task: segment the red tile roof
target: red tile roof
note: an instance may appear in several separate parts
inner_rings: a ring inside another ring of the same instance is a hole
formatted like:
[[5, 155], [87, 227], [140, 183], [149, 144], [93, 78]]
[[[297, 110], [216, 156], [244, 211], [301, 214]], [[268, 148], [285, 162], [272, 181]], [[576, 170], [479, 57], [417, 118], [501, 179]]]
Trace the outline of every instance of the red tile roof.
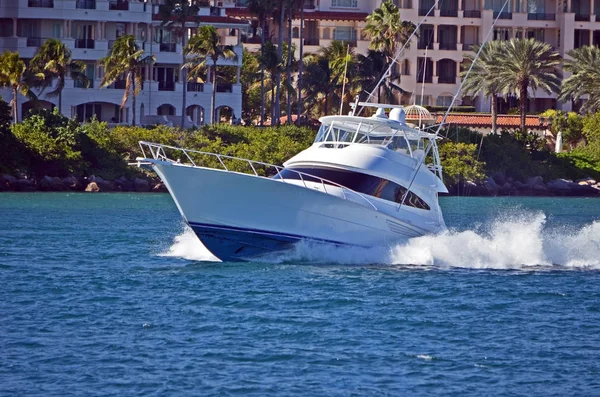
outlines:
[[[491, 127], [492, 122], [492, 118], [490, 114], [473, 114], [465, 113], [461, 114], [455, 113], [453, 114], [449, 114], [446, 120], [446, 124], [449, 124], [468, 127]], [[520, 115], [498, 115], [497, 120], [497, 126], [500, 128], [520, 128]], [[547, 127], [546, 122], [541, 122], [539, 116], [526, 116], [526, 127], [530, 129], [546, 129]], [[439, 123], [443, 120], [443, 114], [435, 114], [436, 122]]]
[[[352, 12], [319, 11], [306, 11], [303, 17], [307, 20], [329, 20], [352, 21], [363, 21], [367, 17], [368, 13]], [[226, 8], [226, 15], [233, 17], [238, 17], [249, 18], [254, 16], [244, 7], [234, 7], [230, 8]], [[294, 17], [299, 18], [299, 14]]]

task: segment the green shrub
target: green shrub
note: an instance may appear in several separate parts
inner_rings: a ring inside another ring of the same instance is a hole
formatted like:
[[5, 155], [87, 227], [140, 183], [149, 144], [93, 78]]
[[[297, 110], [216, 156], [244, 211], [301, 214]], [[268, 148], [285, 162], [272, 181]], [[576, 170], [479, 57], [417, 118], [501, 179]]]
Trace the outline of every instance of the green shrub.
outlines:
[[[474, 106], [454, 106], [451, 108], [451, 112], [458, 113], [474, 113], [476, 110]], [[424, 107], [431, 112], [444, 112], [444, 113], [448, 110], [447, 106], [428, 105]]]
[[460, 181], [464, 180], [479, 181], [484, 178], [484, 169], [485, 163], [481, 161], [477, 160], [477, 152], [478, 146], [474, 144], [449, 142], [449, 141], [440, 145], [439, 150], [441, 163], [443, 167], [445, 180], [448, 185], [455, 185]]

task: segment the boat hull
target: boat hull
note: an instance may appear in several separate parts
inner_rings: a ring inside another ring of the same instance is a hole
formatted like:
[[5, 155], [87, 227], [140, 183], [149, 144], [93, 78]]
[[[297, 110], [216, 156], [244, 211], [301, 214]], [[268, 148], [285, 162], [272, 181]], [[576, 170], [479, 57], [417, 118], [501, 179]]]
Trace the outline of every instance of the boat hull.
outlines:
[[359, 202], [362, 198], [344, 198], [315, 189], [284, 182], [280, 180], [215, 169], [187, 166], [153, 159], [152, 167], [165, 183], [183, 217], [203, 243], [216, 256], [223, 261], [236, 261], [251, 260], [266, 254], [291, 248], [294, 244], [302, 240], [346, 246], [370, 247], [405, 241], [410, 238], [439, 231], [434, 227], [430, 228], [418, 227], [408, 219], [404, 221], [390, 216]]

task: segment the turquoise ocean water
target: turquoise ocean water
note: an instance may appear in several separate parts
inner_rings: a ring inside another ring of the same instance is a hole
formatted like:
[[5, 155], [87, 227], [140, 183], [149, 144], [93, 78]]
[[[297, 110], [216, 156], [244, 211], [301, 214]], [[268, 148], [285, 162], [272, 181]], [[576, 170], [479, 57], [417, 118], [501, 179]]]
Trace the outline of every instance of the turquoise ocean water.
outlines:
[[442, 204], [450, 231], [445, 235], [416, 239], [403, 246], [368, 250], [334, 249], [330, 247], [303, 246], [262, 263], [218, 263], [204, 261], [211, 257], [184, 226], [168, 194], [16, 194], [0, 193], [0, 396], [126, 395], [189, 396], [206, 395], [357, 396], [403, 395], [600, 396], [600, 200], [588, 199], [544, 198], [442, 198]]

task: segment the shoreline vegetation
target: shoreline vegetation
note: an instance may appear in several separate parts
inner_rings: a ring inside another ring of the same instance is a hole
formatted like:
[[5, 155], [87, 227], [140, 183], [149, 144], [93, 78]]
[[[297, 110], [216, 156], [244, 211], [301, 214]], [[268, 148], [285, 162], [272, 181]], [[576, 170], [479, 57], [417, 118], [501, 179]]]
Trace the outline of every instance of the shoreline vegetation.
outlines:
[[[10, 120], [0, 120], [0, 191], [165, 192], [165, 187], [153, 173], [128, 165], [141, 155], [138, 141], [149, 141], [206, 152], [217, 153], [279, 165], [313, 143], [316, 132], [315, 127], [287, 125], [272, 127], [240, 126], [224, 124], [206, 125], [198, 129], [186, 130], [164, 126], [141, 127], [127, 126], [109, 127], [106, 123], [95, 120], [81, 124], [60, 114], [57, 110], [49, 111], [41, 109], [33, 112], [22, 122], [10, 126]], [[440, 141], [440, 155], [444, 171], [444, 180], [452, 195], [491, 196], [589, 196], [600, 197], [600, 112], [585, 117], [578, 121], [582, 127], [581, 143], [569, 152], [555, 154], [548, 147], [544, 139], [534, 134], [523, 134], [518, 131], [503, 131], [498, 134], [483, 135], [465, 128], [450, 127], [440, 134], [447, 137]], [[219, 167], [213, 157], [194, 159], [201, 165]], [[229, 169], [244, 171], [242, 165], [228, 164]], [[257, 170], [268, 176], [267, 170]]]

